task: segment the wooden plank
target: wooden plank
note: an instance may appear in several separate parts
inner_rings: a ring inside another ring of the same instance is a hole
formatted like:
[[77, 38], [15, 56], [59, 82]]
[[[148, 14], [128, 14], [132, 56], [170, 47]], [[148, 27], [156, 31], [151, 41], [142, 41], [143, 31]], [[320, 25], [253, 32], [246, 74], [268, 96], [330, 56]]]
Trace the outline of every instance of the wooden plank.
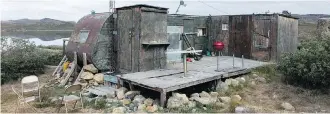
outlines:
[[[75, 84], [77, 84], [80, 80], [81, 76], [84, 71], [84, 68], [81, 68], [81, 70], [78, 75], [74, 83]], [[83, 53], [83, 67], [87, 65], [87, 58], [86, 53]]]
[[68, 81], [71, 76], [76, 69], [77, 65], [77, 54], [78, 53], [74, 52], [74, 60], [69, 72], [65, 77], [66, 78], [61, 81], [60, 86], [64, 86]]
[[56, 76], [55, 75], [58, 71], [61, 66], [62, 68], [62, 64], [67, 60], [66, 54], [65, 57], [64, 55], [61, 61], [56, 68], [52, 75], [52, 76]]

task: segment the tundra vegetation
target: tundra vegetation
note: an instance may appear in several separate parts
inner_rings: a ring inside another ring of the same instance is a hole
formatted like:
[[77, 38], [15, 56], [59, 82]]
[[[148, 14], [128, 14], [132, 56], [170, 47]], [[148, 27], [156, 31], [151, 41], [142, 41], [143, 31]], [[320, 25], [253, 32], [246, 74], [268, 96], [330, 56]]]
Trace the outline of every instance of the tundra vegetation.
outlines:
[[56, 65], [61, 60], [62, 56], [62, 51], [58, 49], [60, 48], [56, 48], [57, 50], [54, 50], [55, 46], [37, 46], [33, 43], [23, 39], [16, 39], [4, 37], [1, 37], [1, 82], [2, 84], [9, 81], [13, 81], [21, 78], [28, 75], [34, 75], [38, 74], [43, 73], [46, 64], [47, 65]]

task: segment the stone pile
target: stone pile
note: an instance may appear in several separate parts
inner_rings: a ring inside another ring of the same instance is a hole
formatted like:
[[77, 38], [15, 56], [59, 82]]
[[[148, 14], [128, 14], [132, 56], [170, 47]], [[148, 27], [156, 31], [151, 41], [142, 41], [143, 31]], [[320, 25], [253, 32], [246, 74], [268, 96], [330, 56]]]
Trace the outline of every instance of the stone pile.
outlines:
[[96, 86], [104, 83], [104, 75], [102, 73], [98, 73], [98, 69], [96, 68], [95, 67], [93, 64], [90, 64], [83, 67], [83, 71], [84, 69], [83, 73], [82, 73], [80, 78], [81, 78], [79, 82], [84, 86], [86, 87], [91, 86]]

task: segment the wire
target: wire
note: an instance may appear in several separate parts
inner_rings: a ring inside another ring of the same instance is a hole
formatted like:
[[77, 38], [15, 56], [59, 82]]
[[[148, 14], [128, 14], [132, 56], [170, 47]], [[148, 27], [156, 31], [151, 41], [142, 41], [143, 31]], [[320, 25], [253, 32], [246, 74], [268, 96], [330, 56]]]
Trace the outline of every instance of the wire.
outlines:
[[226, 12], [218, 9], [212, 6], [205, 3], [200, 0], [197, 0], [202, 3], [203, 3], [203, 4], [208, 6], [218, 11], [225, 13], [229, 15], [230, 14]]

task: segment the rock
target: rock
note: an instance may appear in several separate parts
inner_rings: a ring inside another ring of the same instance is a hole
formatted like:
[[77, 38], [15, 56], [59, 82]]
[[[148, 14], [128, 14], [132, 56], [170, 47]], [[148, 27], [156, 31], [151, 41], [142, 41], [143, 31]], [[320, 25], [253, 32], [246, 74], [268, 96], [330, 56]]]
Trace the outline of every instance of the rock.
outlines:
[[157, 111], [158, 109], [158, 105], [154, 105], [152, 106], [148, 106], [146, 107], [146, 111], [152, 113]]
[[245, 107], [239, 107], [241, 106], [235, 108], [235, 113], [249, 113], [251, 111], [249, 109]]
[[231, 102], [231, 98], [229, 97], [219, 97], [220, 101], [224, 103], [230, 103]]
[[92, 73], [97, 73], [98, 71], [98, 70], [93, 64], [89, 64], [85, 66], [84, 65], [83, 69]]
[[216, 102], [215, 105], [217, 108], [224, 108], [226, 106], [225, 103], [220, 102]]
[[196, 109], [192, 109], [193, 114], [195, 111], [196, 113]]
[[196, 102], [192, 101], [189, 101], [187, 106], [190, 108], [196, 107]]
[[113, 113], [125, 113], [125, 109], [126, 111], [125, 107], [117, 107], [113, 109], [112, 112]]
[[281, 107], [285, 110], [290, 111], [294, 111], [295, 109], [291, 104], [287, 102], [283, 102], [281, 105]]
[[94, 76], [92, 73], [88, 72], [83, 72], [81, 75], [82, 79], [87, 80], [92, 80]]
[[231, 79], [231, 85], [235, 87], [239, 85], [239, 81], [235, 79]]
[[173, 94], [168, 100], [167, 104], [167, 108], [178, 108], [183, 106], [189, 102], [189, 100], [185, 94], [173, 93]]
[[123, 99], [125, 96], [125, 92], [128, 90], [124, 87], [122, 87], [116, 90], [116, 95], [118, 99]]
[[62, 99], [60, 99], [56, 97], [49, 97], [49, 98], [51, 101], [51, 103], [56, 103], [60, 101]]
[[143, 104], [143, 102], [146, 98], [141, 95], [136, 95], [134, 98], [133, 103], [137, 105], [139, 104]]
[[95, 86], [100, 85], [98, 83], [94, 81], [93, 85]]
[[236, 80], [237, 80], [241, 83], [245, 83], [246, 81], [247, 80], [243, 77], [239, 77], [241, 78], [236, 78]]
[[223, 82], [218, 82], [220, 83], [219, 85], [218, 83], [217, 90], [223, 91], [224, 92], [228, 90], [229, 88], [227, 84]]
[[207, 110], [207, 108], [205, 107], [202, 108], [205, 110]]
[[95, 74], [93, 79], [98, 83], [104, 83], [104, 75], [102, 73], [98, 73], [96, 74]]
[[232, 101], [237, 102], [241, 101], [242, 98], [238, 95], [233, 95], [231, 98]]
[[252, 74], [252, 78], [256, 78], [259, 77], [257, 74]]
[[206, 98], [210, 98], [211, 97], [210, 94], [206, 93], [208, 92], [203, 91], [200, 93], [200, 97], [203, 98], [203, 97]]
[[125, 98], [129, 99], [133, 99], [135, 96], [140, 94], [140, 91], [129, 91], [125, 93]]
[[145, 100], [144, 99], [144, 104], [147, 106], [151, 106], [153, 103], [153, 99], [149, 98]]
[[122, 102], [123, 105], [129, 105], [131, 102], [131, 100], [129, 99], [123, 99]]
[[210, 98], [206, 97], [197, 97], [199, 98], [195, 98], [194, 100], [201, 104], [206, 105], [208, 105], [215, 102], [215, 101]]
[[229, 86], [230, 84], [231, 86], [231, 81], [233, 80], [230, 79], [226, 79], [225, 82], [225, 84]]
[[217, 93], [219, 92], [210, 92], [210, 96], [213, 98], [217, 98], [219, 94]]
[[258, 77], [254, 79], [258, 82], [265, 83], [267, 82], [265, 78], [263, 77]]
[[251, 86], [255, 86], [256, 85], [255, 81], [251, 81], [249, 85]]
[[194, 93], [189, 96], [191, 97], [200, 97], [199, 94], [200, 93]]
[[144, 104], [140, 104], [139, 106], [138, 104], [138, 109], [136, 109], [140, 112], [144, 112], [144, 110], [145, 110], [147, 106]]

